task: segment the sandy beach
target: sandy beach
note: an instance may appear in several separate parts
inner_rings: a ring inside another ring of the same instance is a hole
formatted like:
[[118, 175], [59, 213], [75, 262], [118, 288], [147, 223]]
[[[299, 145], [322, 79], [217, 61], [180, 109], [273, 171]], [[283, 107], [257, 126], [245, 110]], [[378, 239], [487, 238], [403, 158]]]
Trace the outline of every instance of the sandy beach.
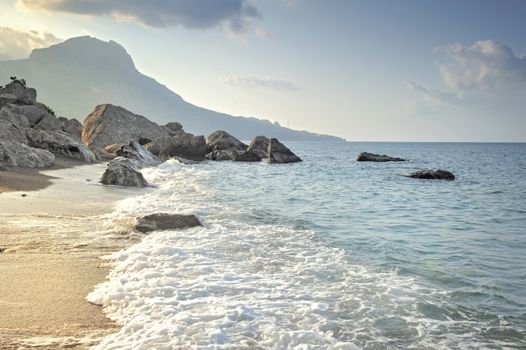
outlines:
[[112, 211], [115, 201], [136, 193], [132, 190], [103, 186], [97, 183], [105, 164], [85, 165], [81, 163], [60, 159], [52, 169], [5, 171], [0, 172], [0, 240], [0, 349], [36, 348], [41, 349], [74, 348], [82, 349], [94, 344], [104, 335], [115, 330], [117, 326], [106, 317], [99, 306], [88, 303], [85, 298], [95, 285], [103, 281], [109, 270], [108, 263], [99, 258], [132, 243], [134, 238], [125, 234], [119, 240], [113, 237], [114, 228], [108, 227], [105, 216]]

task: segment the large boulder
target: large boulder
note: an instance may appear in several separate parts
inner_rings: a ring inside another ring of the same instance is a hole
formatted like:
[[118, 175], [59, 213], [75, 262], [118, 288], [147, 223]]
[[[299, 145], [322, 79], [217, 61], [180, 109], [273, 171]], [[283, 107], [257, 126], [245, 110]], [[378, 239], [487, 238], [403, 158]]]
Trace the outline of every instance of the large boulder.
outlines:
[[194, 215], [169, 214], [165, 213], [159, 213], [157, 214], [152, 214], [141, 217], [137, 219], [137, 223], [135, 229], [139, 231], [144, 233], [152, 231], [161, 230], [176, 230], [194, 227], [202, 225], [198, 218]]
[[[132, 141], [129, 145], [124, 145], [119, 148], [115, 150], [115, 154], [118, 156], [135, 160], [139, 163], [141, 167], [155, 165], [160, 163], [160, 160], [136, 141]], [[104, 149], [107, 150], [109, 146]]]
[[153, 140], [168, 135], [167, 131], [162, 127], [142, 116], [133, 113], [121, 107], [107, 104], [97, 106], [93, 112], [87, 116], [83, 124], [82, 140], [91, 150], [102, 150], [108, 145], [116, 143], [127, 144], [132, 141], [139, 141], [140, 138], [147, 138]]
[[263, 136], [257, 136], [250, 144], [248, 147], [247, 151], [252, 152], [256, 154], [261, 158], [268, 158], [268, 153], [269, 141], [270, 141], [267, 137]]
[[20, 118], [21, 116], [29, 121], [29, 127], [33, 127], [43, 119], [47, 117], [52, 116], [45, 107], [44, 105], [38, 103], [34, 105], [21, 105], [7, 104], [1, 109], [5, 109], [16, 118]]
[[19, 167], [41, 168], [50, 166], [54, 163], [55, 157], [53, 154], [45, 150], [33, 148], [23, 143], [3, 140], [0, 140], [0, 166]]
[[237, 156], [242, 153], [247, 149], [246, 145], [228, 133], [222, 130], [218, 130], [209, 135], [206, 140], [207, 148], [207, 153], [206, 158], [210, 160], [233, 160]]
[[269, 163], [290, 163], [303, 161], [291, 151], [286, 146], [281, 143], [275, 138], [271, 138], [269, 142], [268, 151], [269, 158]]
[[447, 180], [451, 180], [449, 181], [455, 180], [455, 175], [450, 172], [446, 170], [442, 170], [440, 169], [436, 170], [432, 170], [428, 169], [429, 170], [422, 170], [418, 171], [405, 175], [405, 176], [418, 179], [430, 179]]
[[107, 185], [114, 185], [130, 187], [144, 187], [148, 185], [142, 174], [138, 169], [140, 165], [134, 160], [121, 157], [117, 157], [109, 162], [107, 168], [103, 174], [100, 183]]
[[170, 136], [175, 136], [184, 133], [183, 127], [180, 123], [176, 122], [170, 122], [163, 126], [162, 126], [168, 134]]
[[385, 155], [373, 154], [375, 153], [362, 152], [364, 153], [360, 153], [357, 159], [357, 161], [362, 161], [379, 162], [400, 161], [405, 161], [404, 159], [400, 158], [392, 157]]
[[82, 141], [74, 136], [62, 131], [50, 130], [26, 129], [25, 132], [29, 146], [42, 149], [45, 149], [53, 153], [62, 155], [68, 157], [77, 159], [88, 162], [92, 162], [96, 161], [96, 157], [82, 142]]
[[235, 156], [233, 160], [235, 161], [242, 162], [258, 162], [262, 160], [262, 159], [257, 153], [250, 151], [246, 151], [244, 152], [239, 154]]
[[146, 149], [162, 159], [167, 159], [176, 157], [190, 160], [201, 161], [205, 159], [206, 151], [206, 144], [203, 136], [195, 136], [189, 133], [185, 133], [178, 135], [161, 137], [156, 139], [146, 146]]

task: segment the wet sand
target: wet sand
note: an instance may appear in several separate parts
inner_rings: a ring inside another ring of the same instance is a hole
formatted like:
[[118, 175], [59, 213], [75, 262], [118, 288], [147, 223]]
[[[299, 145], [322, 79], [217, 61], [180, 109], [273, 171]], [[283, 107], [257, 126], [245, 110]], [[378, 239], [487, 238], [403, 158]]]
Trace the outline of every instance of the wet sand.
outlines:
[[104, 281], [109, 269], [108, 263], [99, 257], [132, 244], [135, 239], [132, 234], [121, 233], [121, 238], [115, 239], [114, 229], [104, 225], [117, 200], [137, 193], [137, 191], [115, 187], [106, 187], [97, 183], [105, 167], [101, 164], [79, 166], [76, 162], [65, 162], [52, 169], [36, 172], [31, 171], [13, 172], [6, 176], [6, 172], [0, 172], [2, 186], [10, 191], [0, 194], [0, 349], [55, 349], [68, 348], [83, 349], [97, 343], [103, 335], [116, 330], [117, 325], [107, 319], [99, 306], [88, 303], [85, 298], [95, 285]]

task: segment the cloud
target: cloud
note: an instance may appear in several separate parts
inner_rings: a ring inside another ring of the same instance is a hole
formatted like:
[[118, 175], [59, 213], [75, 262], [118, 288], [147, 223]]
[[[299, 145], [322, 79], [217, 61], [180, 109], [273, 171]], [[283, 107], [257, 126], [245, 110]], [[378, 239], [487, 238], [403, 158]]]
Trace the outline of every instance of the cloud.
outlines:
[[27, 58], [32, 49], [46, 47], [63, 41], [52, 34], [48, 32], [40, 33], [36, 31], [25, 31], [7, 27], [0, 27], [0, 60]]
[[475, 92], [490, 92], [494, 90], [499, 90], [511, 88], [515, 88], [519, 85], [522, 89], [526, 87], [526, 58], [515, 56], [511, 48], [505, 45], [496, 42], [492, 40], [485, 40], [483, 41], [478, 41], [471, 46], [464, 46], [457, 43], [436, 48], [434, 52], [443, 54], [447, 62], [439, 62], [438, 65], [443, 81], [446, 87], [458, 93]]
[[429, 106], [437, 107], [446, 105], [446, 104], [458, 102], [458, 98], [455, 94], [439, 90], [426, 87], [423, 85], [416, 83], [412, 81], [408, 81], [407, 86], [410, 90], [418, 92], [423, 97], [423, 102]]
[[179, 26], [189, 28], [205, 29], [222, 26], [233, 32], [244, 32], [252, 20], [261, 18], [261, 14], [255, 6], [247, 0], [17, 0], [28, 7], [36, 9], [85, 15], [108, 15], [120, 21], [135, 21], [151, 27], [166, 27]]
[[266, 88], [275, 90], [288, 91], [295, 91], [299, 90], [299, 86], [291, 82], [285, 80], [272, 78], [260, 78], [252, 76], [235, 75], [230, 77], [224, 78], [220, 80], [221, 82], [236, 86], [248, 88]]

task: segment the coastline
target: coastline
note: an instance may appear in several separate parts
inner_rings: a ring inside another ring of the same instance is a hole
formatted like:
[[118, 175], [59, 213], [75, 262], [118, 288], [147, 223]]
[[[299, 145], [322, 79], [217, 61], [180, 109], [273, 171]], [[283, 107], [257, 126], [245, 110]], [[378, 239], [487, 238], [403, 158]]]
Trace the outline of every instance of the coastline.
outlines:
[[95, 344], [105, 335], [115, 331], [118, 326], [105, 316], [100, 306], [90, 304], [85, 298], [97, 285], [105, 280], [110, 268], [109, 264], [99, 258], [134, 243], [133, 235], [129, 235], [128, 239], [112, 239], [113, 228], [107, 228], [108, 216], [113, 210], [115, 202], [135, 193], [127, 189], [97, 184], [105, 164], [90, 164], [60, 159], [53, 168], [34, 170], [1, 171], [0, 216], [0, 298], [0, 349], [20, 349], [36, 347], [40, 349], [74, 348], [83, 349]]

